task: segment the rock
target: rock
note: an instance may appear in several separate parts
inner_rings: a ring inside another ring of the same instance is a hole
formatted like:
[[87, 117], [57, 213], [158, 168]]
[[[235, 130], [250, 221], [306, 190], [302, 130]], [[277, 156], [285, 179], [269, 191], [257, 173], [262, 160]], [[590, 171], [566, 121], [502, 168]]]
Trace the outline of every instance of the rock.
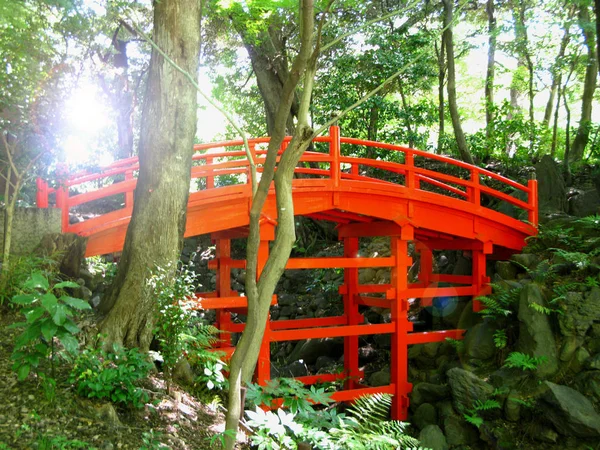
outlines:
[[79, 276], [87, 244], [87, 238], [73, 233], [52, 233], [44, 235], [34, 254], [44, 257], [52, 257], [57, 261], [60, 272], [72, 278], [78, 278]]
[[553, 444], [557, 442], [558, 438], [558, 434], [553, 429], [537, 424], [532, 424], [533, 428], [530, 434], [535, 440], [549, 444]]
[[335, 359], [343, 354], [343, 342], [341, 339], [329, 338], [323, 338], [321, 339], [312, 339], [298, 343], [288, 359], [290, 361], [302, 360], [305, 364], [313, 365], [319, 356], [328, 356]]
[[419, 438], [420, 444], [423, 448], [427, 448], [433, 450], [447, 450], [449, 447], [443, 432], [438, 425], [428, 425], [420, 431]]
[[363, 269], [359, 270], [359, 284], [370, 284], [375, 279], [376, 273], [375, 269], [371, 268], [365, 268], [367, 269]]
[[335, 360], [328, 356], [324, 355], [318, 357], [315, 363], [315, 370], [319, 371], [320, 370], [322, 369], [334, 367], [336, 364]]
[[568, 336], [564, 339], [560, 353], [560, 360], [564, 362], [570, 361], [574, 355], [579, 345], [578, 340], [575, 336]]
[[363, 364], [374, 361], [377, 357], [378, 353], [377, 349], [371, 345], [367, 345], [365, 346], [359, 347], [358, 351], [359, 361], [362, 365]]
[[386, 386], [390, 384], [390, 379], [391, 379], [389, 370], [382, 370], [373, 373], [369, 378], [369, 385], [373, 387]]
[[517, 347], [519, 351], [535, 357], [545, 357], [546, 361], [538, 366], [536, 373], [538, 377], [542, 378], [550, 376], [558, 371], [558, 359], [555, 340], [550, 324], [548, 315], [536, 311], [529, 306], [533, 303], [545, 306], [545, 301], [539, 286], [533, 283], [525, 286], [521, 292], [519, 304], [518, 318], [520, 322], [519, 337]]
[[424, 356], [428, 358], [433, 359], [436, 357], [438, 350], [440, 346], [440, 342], [431, 342], [423, 345], [423, 347], [422, 351]]
[[516, 279], [517, 274], [517, 270], [515, 266], [511, 262], [507, 261], [496, 261], [496, 273], [504, 280], [509, 280]]
[[597, 407], [600, 407], [600, 371], [596, 370], [579, 373], [575, 380], [574, 387], [582, 394], [587, 398], [596, 403]]
[[412, 418], [412, 422], [417, 428], [422, 429], [429, 425], [433, 425], [437, 424], [437, 413], [436, 409], [432, 404], [428, 403], [424, 403], [419, 406], [416, 410]]
[[483, 402], [490, 398], [494, 389], [491, 385], [470, 372], [459, 368], [453, 368], [447, 372], [448, 379], [455, 409], [461, 413], [474, 407], [475, 402], [479, 400]]
[[521, 404], [517, 401], [521, 399], [520, 398], [516, 391], [511, 391], [508, 396], [505, 402], [504, 407], [504, 414], [507, 420], [513, 422], [518, 422], [520, 418]]
[[561, 333], [565, 336], [574, 336], [585, 337], [593, 323], [600, 317], [600, 288], [594, 286], [588, 294], [584, 296], [581, 292], [567, 292], [563, 298], [561, 305], [566, 313], [558, 316], [558, 320]]
[[478, 434], [476, 428], [468, 424], [456, 414], [452, 414], [445, 418], [443, 423], [444, 429], [448, 444], [453, 447], [456, 446], [464, 446], [476, 442], [478, 439]]
[[173, 374], [173, 378], [177, 381], [185, 385], [190, 386], [194, 384], [195, 376], [193, 371], [187, 359], [182, 357], [177, 363], [174, 369]]
[[468, 330], [464, 338], [464, 344], [465, 354], [471, 358], [486, 360], [493, 357], [496, 353], [496, 348], [494, 342], [494, 335], [496, 328], [488, 321], [484, 321]]
[[408, 359], [414, 359], [421, 355], [423, 346], [420, 344], [416, 344], [418, 345], [411, 345], [408, 349]]
[[416, 407], [424, 403], [434, 403], [449, 398], [450, 392], [448, 386], [431, 384], [432, 383], [423, 382], [414, 385], [413, 389], [410, 395], [412, 405]]
[[462, 312], [457, 325], [457, 329], [468, 329], [473, 327], [473, 326], [481, 321], [481, 315], [473, 311], [473, 302], [471, 299], [466, 305]]
[[571, 370], [575, 373], [579, 373], [583, 369], [586, 362], [590, 357], [590, 353], [583, 347], [579, 347], [575, 352], [574, 358], [572, 360], [570, 366]]
[[548, 212], [563, 212], [567, 211], [567, 204], [565, 182], [557, 164], [550, 155], [545, 155], [535, 167], [538, 181], [538, 193], [539, 209]]
[[594, 409], [592, 404], [587, 398], [577, 391], [566, 386], [559, 385], [546, 381], [544, 383], [548, 390], [542, 397], [542, 409], [544, 410], [545, 416], [554, 426], [558, 432], [564, 435], [571, 435], [584, 438], [600, 437], [600, 416]]
[[600, 354], [598, 354], [593, 357], [587, 359], [586, 364], [587, 368], [590, 369], [600, 370]]
[[301, 361], [294, 361], [288, 365], [281, 371], [288, 376], [295, 377], [299, 377], [308, 375], [308, 369], [305, 363]]
[[541, 261], [541, 257], [536, 254], [513, 254], [510, 261], [514, 261], [518, 266], [523, 267], [530, 269], [534, 269]]
[[97, 308], [101, 301], [101, 297], [98, 295], [95, 296], [91, 298], [90, 304], [93, 308]]
[[121, 425], [116, 411], [114, 407], [111, 403], [106, 403], [99, 406], [95, 406], [95, 413], [98, 419], [100, 420], [111, 428], [116, 428]]
[[578, 191], [568, 199], [568, 210], [569, 214], [578, 217], [584, 217], [590, 215], [598, 214], [600, 207], [600, 196], [595, 188], [587, 191], [576, 190]]

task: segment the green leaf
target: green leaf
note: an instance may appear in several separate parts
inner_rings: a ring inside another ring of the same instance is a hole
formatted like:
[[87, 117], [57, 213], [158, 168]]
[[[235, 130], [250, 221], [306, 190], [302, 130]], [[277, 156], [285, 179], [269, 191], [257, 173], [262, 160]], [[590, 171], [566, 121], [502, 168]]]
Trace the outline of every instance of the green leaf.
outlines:
[[30, 370], [30, 365], [28, 364], [23, 364], [25, 365], [21, 365], [18, 370], [18, 379], [19, 381], [23, 381], [29, 374]]
[[20, 295], [15, 295], [12, 299], [12, 303], [16, 304], [25, 305], [29, 305], [35, 301], [37, 297], [31, 294], [22, 294]]
[[44, 275], [40, 272], [34, 272], [28, 280], [24, 283], [24, 287], [30, 289], [40, 289], [47, 290], [49, 289], [49, 285], [48, 281]]
[[59, 339], [61, 343], [67, 351], [73, 355], [77, 353], [79, 344], [78, 340], [73, 336], [67, 332], [65, 332], [60, 334]]
[[25, 313], [25, 318], [26, 316], [27, 323], [32, 323], [39, 319], [39, 318], [43, 316], [46, 310], [42, 307], [37, 307]]
[[60, 326], [62, 326], [65, 322], [67, 316], [67, 312], [68, 312], [67, 308], [63, 305], [58, 304], [55, 309], [55, 311], [52, 317], [54, 323]]
[[63, 325], [63, 326], [69, 333], [74, 334], [78, 333], [80, 330], [76, 324], [71, 320], [70, 319], [66, 319], [64, 324]]
[[76, 309], [81, 310], [87, 310], [91, 309], [91, 306], [85, 301], [81, 299], [67, 296], [63, 296], [59, 299], [62, 301], [66, 304]]
[[72, 281], [64, 281], [59, 283], [54, 286], [55, 289], [66, 288], [78, 288], [81, 286], [77, 283]]
[[21, 328], [26, 326], [29, 325], [27, 322], [17, 322], [7, 326], [6, 328], [9, 329]]
[[42, 296], [41, 301], [42, 306], [51, 314], [53, 314], [58, 303], [58, 301], [55, 295], [51, 293], [47, 293]]
[[15, 346], [14, 350], [17, 350], [29, 344], [38, 339], [41, 333], [39, 323], [31, 325], [19, 336], [15, 342]]
[[57, 324], [55, 324], [52, 320], [48, 319], [46, 319], [41, 326], [41, 330], [42, 334], [46, 340], [50, 342], [55, 335], [58, 328]]

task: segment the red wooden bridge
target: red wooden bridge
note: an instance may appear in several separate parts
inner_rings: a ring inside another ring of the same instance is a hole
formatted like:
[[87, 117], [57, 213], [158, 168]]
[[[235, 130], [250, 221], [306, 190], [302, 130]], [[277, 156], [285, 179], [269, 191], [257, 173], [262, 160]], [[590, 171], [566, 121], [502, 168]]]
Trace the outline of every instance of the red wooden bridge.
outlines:
[[[286, 269], [344, 268], [344, 284], [340, 287], [345, 313], [336, 317], [284, 320], [269, 320], [256, 372], [257, 381], [264, 384], [270, 377], [270, 342], [334, 337], [344, 337], [344, 371], [339, 374], [307, 376], [301, 379], [307, 384], [345, 379], [345, 389], [334, 394], [336, 401], [350, 400], [369, 393], [386, 392], [394, 395], [393, 418], [406, 419], [411, 385], [408, 381], [408, 345], [462, 337], [462, 330], [415, 332], [408, 318], [409, 300], [419, 299], [422, 306], [430, 305], [434, 297], [476, 297], [487, 293], [486, 258], [503, 259], [521, 250], [527, 237], [537, 233], [537, 185], [534, 179], [523, 185], [492, 172], [453, 159], [400, 146], [342, 137], [337, 127], [331, 127], [329, 136], [316, 137], [313, 149], [303, 155], [293, 183], [294, 214], [337, 223], [338, 236], [344, 245], [344, 257], [310, 258], [290, 258]], [[248, 181], [249, 165], [240, 140], [196, 145], [192, 173], [192, 187], [188, 205], [185, 237], [210, 233], [216, 245], [216, 257], [209, 266], [217, 273], [216, 291], [197, 295], [200, 308], [217, 310], [217, 325], [226, 332], [242, 332], [244, 323], [232, 323], [231, 312], [244, 312], [246, 298], [231, 290], [231, 268], [245, 268], [245, 261], [231, 259], [230, 240], [246, 237], [251, 201], [251, 187]], [[121, 251], [132, 210], [139, 161], [135, 157], [115, 162], [96, 173], [83, 172], [67, 176], [59, 188], [49, 188], [45, 181], [38, 180], [38, 207], [62, 207], [62, 230], [88, 236], [86, 257]], [[358, 359], [358, 339], [360, 335], [391, 334], [391, 382], [388, 386], [371, 387], [361, 384], [363, 376]], [[472, 274], [465, 276], [434, 273], [433, 254], [435, 250], [462, 250], [472, 258]], [[117, 195], [124, 197], [120, 208], [70, 225], [68, 214], [80, 205]], [[263, 212], [259, 266], [264, 267], [277, 218], [274, 190], [271, 191]], [[364, 257], [359, 255], [359, 238], [385, 235], [390, 238], [391, 255], [386, 257]], [[391, 268], [391, 282], [387, 284], [359, 284], [359, 268]], [[363, 306], [391, 309], [391, 323], [367, 324], [361, 312]], [[251, 151], [259, 168], [265, 157], [268, 137], [249, 140]], [[407, 249], [412, 241], [420, 258], [418, 282], [409, 283], [408, 270], [413, 263]], [[527, 221], [521, 221], [488, 206], [506, 202]], [[363, 158], [354, 156], [375, 149], [389, 151], [387, 160]], [[234, 351], [224, 334], [223, 350]], [[284, 152], [290, 138], [284, 141], [280, 151]]]

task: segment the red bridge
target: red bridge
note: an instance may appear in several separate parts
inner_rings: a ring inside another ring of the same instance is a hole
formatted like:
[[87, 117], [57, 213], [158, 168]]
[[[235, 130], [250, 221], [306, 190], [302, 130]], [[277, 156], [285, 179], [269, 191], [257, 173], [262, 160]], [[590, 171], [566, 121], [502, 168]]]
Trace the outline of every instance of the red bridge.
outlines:
[[[344, 244], [344, 257], [290, 258], [286, 269], [344, 268], [344, 282], [340, 289], [344, 306], [343, 316], [289, 320], [269, 320], [256, 372], [257, 381], [264, 384], [270, 377], [270, 342], [333, 337], [344, 337], [344, 372], [337, 374], [301, 377], [306, 384], [345, 379], [345, 389], [334, 394], [336, 401], [350, 400], [369, 393], [386, 392], [395, 395], [392, 416], [397, 419], [406, 419], [411, 385], [408, 381], [408, 345], [462, 338], [462, 330], [412, 332], [413, 324], [408, 319], [409, 300], [419, 299], [421, 307], [431, 305], [434, 297], [475, 297], [489, 293], [486, 259], [504, 259], [521, 250], [526, 238], [537, 233], [537, 185], [534, 179], [523, 185], [492, 172], [449, 158], [395, 145], [340, 137], [339, 127], [331, 127], [329, 136], [315, 138], [312, 150], [304, 153], [293, 183], [294, 214], [337, 223], [338, 237]], [[245, 268], [245, 260], [232, 260], [230, 252], [230, 240], [247, 236], [251, 198], [248, 161], [241, 140], [196, 145], [192, 173], [192, 186], [187, 213], [186, 237], [210, 233], [216, 245], [216, 257], [209, 266], [218, 273], [215, 292], [198, 294], [199, 307], [217, 310], [217, 326], [227, 332], [242, 332], [244, 323], [232, 323], [231, 312], [242, 312], [247, 305], [245, 298], [231, 289], [231, 268]], [[132, 211], [139, 160], [135, 157], [115, 162], [97, 173], [83, 172], [67, 176], [59, 188], [49, 188], [45, 181], [38, 180], [37, 206], [62, 208], [62, 230], [88, 236], [86, 257], [121, 251]], [[365, 387], [358, 359], [358, 336], [391, 333], [391, 384], [383, 387]], [[472, 275], [446, 275], [434, 273], [433, 252], [439, 250], [463, 250], [472, 258]], [[119, 209], [73, 224], [69, 224], [69, 213], [80, 205], [118, 195], [124, 198]], [[273, 188], [264, 209], [259, 267], [264, 267], [277, 218]], [[391, 257], [370, 257], [359, 256], [359, 238], [386, 235], [391, 241]], [[359, 268], [391, 267], [391, 282], [387, 284], [359, 284]], [[391, 309], [391, 323], [368, 324], [361, 313], [365, 306]], [[268, 137], [249, 140], [251, 150], [259, 168], [265, 157]], [[418, 282], [409, 282], [408, 270], [413, 263], [407, 248], [412, 241], [420, 258]], [[360, 153], [372, 154], [373, 149], [386, 150], [390, 157], [385, 160], [356, 157]], [[497, 211], [500, 203], [507, 204], [514, 216], [527, 218], [523, 221]], [[228, 335], [223, 336], [223, 349], [232, 352]], [[280, 151], [284, 151], [289, 141], [287, 137]], [[474, 310], [480, 310], [478, 302], [474, 301]]]

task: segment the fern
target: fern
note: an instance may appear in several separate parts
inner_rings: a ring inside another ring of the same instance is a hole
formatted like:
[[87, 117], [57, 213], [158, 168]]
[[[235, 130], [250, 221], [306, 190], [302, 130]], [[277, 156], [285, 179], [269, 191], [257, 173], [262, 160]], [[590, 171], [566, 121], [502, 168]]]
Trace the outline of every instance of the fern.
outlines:
[[463, 415], [466, 421], [471, 424], [477, 427], [478, 428], [483, 424], [484, 420], [475, 412], [471, 413], [472, 414], [464, 413]]
[[500, 405], [498, 401], [493, 399], [489, 399], [484, 402], [480, 400], [475, 401], [474, 405], [474, 409], [477, 411], [488, 411], [494, 409], [499, 409]]
[[563, 312], [559, 309], [554, 309], [547, 307], [535, 302], [531, 302], [529, 305], [530, 308], [542, 314], [549, 315], [553, 313], [555, 313], [562, 314]]
[[579, 270], [585, 269], [590, 266], [591, 262], [591, 256], [585, 253], [576, 251], [568, 251], [563, 249], [557, 248], [550, 248], [549, 250], [555, 254], [562, 258], [569, 263], [574, 265]]
[[534, 401], [530, 400], [525, 400], [518, 398], [513, 397], [509, 397], [508, 400], [523, 406], [528, 409], [533, 408], [534, 404], [535, 405]]
[[369, 450], [405, 448], [418, 446], [417, 440], [405, 434], [406, 423], [398, 421], [391, 421], [387, 420], [392, 402], [392, 395], [379, 393], [358, 398], [348, 410], [348, 416], [345, 423], [340, 420], [340, 427], [331, 429], [330, 433], [338, 448], [344, 448], [358, 450]]
[[518, 302], [522, 288], [511, 288], [495, 283], [490, 283], [490, 285], [493, 289], [494, 293], [492, 295], [479, 297], [478, 300], [482, 302], [485, 306], [484, 310], [479, 313], [485, 317], [497, 319], [497, 318], [506, 317], [513, 313], [513, 309]]
[[495, 343], [496, 348], [501, 349], [505, 348], [507, 346], [508, 340], [505, 330], [497, 330], [493, 335], [494, 345]]
[[526, 354], [519, 352], [511, 352], [507, 357], [504, 364], [504, 367], [512, 368], [516, 368], [520, 369], [524, 371], [533, 371], [537, 369], [540, 364], [544, 363], [547, 359], [545, 356], [535, 357], [530, 356]]

